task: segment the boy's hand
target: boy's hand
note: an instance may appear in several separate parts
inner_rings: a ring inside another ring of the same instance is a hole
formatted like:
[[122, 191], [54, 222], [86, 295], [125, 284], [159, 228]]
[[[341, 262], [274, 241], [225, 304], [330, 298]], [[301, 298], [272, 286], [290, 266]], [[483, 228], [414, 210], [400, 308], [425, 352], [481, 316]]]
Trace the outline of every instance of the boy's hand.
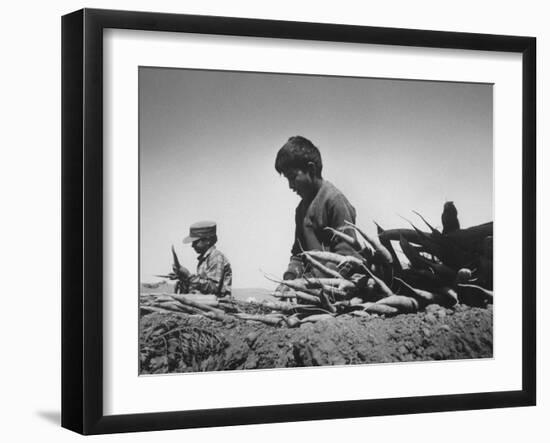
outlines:
[[[280, 283], [277, 287], [274, 292], [279, 294], [284, 297], [293, 298], [295, 297], [295, 292], [294, 290], [283, 283]], [[296, 274], [292, 271], [291, 270], [287, 270], [284, 274], [283, 276], [283, 280], [293, 280], [296, 278]]]

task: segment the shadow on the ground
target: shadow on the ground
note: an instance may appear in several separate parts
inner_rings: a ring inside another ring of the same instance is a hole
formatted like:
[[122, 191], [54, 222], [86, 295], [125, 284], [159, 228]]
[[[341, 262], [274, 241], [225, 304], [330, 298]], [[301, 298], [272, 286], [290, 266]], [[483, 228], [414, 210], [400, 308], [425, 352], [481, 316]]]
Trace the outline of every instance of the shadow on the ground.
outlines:
[[51, 423], [51, 424], [58, 425], [58, 427], [61, 423], [61, 412], [59, 411], [37, 411], [36, 414], [43, 419]]

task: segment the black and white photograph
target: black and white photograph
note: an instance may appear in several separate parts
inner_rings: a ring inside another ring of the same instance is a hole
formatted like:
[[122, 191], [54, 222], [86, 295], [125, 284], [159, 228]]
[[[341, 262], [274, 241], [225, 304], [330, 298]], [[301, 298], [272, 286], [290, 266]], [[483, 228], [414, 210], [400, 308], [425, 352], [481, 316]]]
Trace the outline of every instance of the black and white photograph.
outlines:
[[297, 74], [282, 72], [256, 72], [139, 66], [139, 81], [139, 375], [379, 364], [493, 358], [493, 240], [494, 196], [493, 83], [483, 83]]
[[550, 367], [548, 307], [549, 226], [550, 158], [543, 147], [550, 117], [550, 89], [543, 84], [550, 75], [550, 30], [542, 2], [501, 3], [465, 0], [454, 8], [433, 0], [381, 2], [314, 2], [310, 0], [180, 2], [132, 0], [31, 2], [8, 2], [4, 10], [3, 129], [3, 290], [2, 442], [76, 442], [92, 434], [95, 441], [234, 443], [337, 442], [348, 437], [386, 442], [543, 441], [550, 411], [550, 385], [544, 378]]

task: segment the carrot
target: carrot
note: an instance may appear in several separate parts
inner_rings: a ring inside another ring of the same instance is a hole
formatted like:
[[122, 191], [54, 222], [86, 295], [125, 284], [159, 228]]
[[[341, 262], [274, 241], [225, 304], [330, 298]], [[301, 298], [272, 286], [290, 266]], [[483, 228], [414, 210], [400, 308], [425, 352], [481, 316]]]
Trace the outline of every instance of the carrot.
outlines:
[[443, 287], [438, 290], [434, 302], [442, 306], [450, 308], [458, 303], [458, 295], [454, 289], [447, 287]]
[[145, 312], [156, 313], [174, 314], [176, 315], [185, 316], [189, 315], [188, 313], [180, 311], [176, 311], [174, 310], [161, 308], [154, 306], [142, 306], [144, 305], [140, 306], [140, 310]]
[[[453, 282], [456, 278], [456, 273], [453, 269], [446, 265], [442, 263], [433, 263], [433, 262], [428, 265], [433, 269], [432, 270], [443, 279], [444, 279], [449, 282]], [[423, 257], [421, 257], [425, 260], [428, 260]]]
[[282, 280], [274, 278], [270, 278], [270, 277], [264, 274], [265, 278], [276, 283], [282, 284], [296, 291], [300, 291], [311, 295], [318, 296], [319, 292], [318, 290], [308, 288], [304, 281], [300, 279], [292, 280]]
[[392, 257], [392, 264], [395, 269], [399, 271], [402, 271], [402, 266], [393, 247], [389, 238], [385, 238], [383, 235], [385, 231], [375, 220], [374, 223], [377, 227], [377, 231], [378, 239], [383, 246], [389, 251]]
[[361, 305], [363, 302], [363, 300], [357, 297], [354, 297], [354, 298], [347, 300], [338, 301], [334, 303], [334, 306], [340, 306], [349, 307]]
[[306, 252], [312, 257], [319, 260], [331, 262], [338, 264], [341, 262], [344, 257], [343, 255], [332, 252], [326, 251], [311, 250], [307, 251], [303, 251], [299, 254], [304, 255]]
[[368, 267], [363, 265], [363, 267], [369, 275], [375, 282], [376, 284], [380, 289], [386, 296], [394, 295], [391, 289], [386, 285], [384, 281], [373, 274]]
[[274, 310], [286, 311], [290, 311], [300, 306], [298, 305], [287, 302], [268, 301], [264, 301], [259, 303], [259, 305], [264, 306], [267, 308]]
[[204, 312], [203, 315], [211, 319], [224, 322], [233, 322], [234, 318], [222, 312], [222, 313], [212, 311], [210, 312]]
[[155, 302], [162, 301], [173, 301], [172, 297], [170, 296], [173, 294], [167, 295], [162, 294], [158, 294], [140, 293], [140, 298], [146, 301], [151, 301]]
[[411, 221], [404, 217], [399, 216], [409, 223], [418, 235], [418, 239], [417, 239], [416, 243], [420, 244], [426, 251], [435, 256], [440, 257], [441, 253], [441, 245], [437, 242], [428, 234], [422, 231], [415, 226]]
[[403, 228], [399, 229], [395, 229], [385, 230], [378, 234], [380, 241], [398, 241], [402, 235], [404, 237], [409, 241], [415, 243], [419, 243], [419, 236], [417, 232], [412, 229], [406, 229]]
[[163, 293], [162, 296], [165, 297], [169, 297], [173, 299], [178, 299], [178, 297], [183, 297], [187, 300], [214, 307], [219, 307], [220, 299], [213, 294], [207, 294], [195, 293], [183, 294]]
[[349, 316], [350, 315], [358, 317], [370, 317], [370, 314], [364, 310], [356, 310], [349, 312]]
[[342, 276], [336, 271], [329, 268], [321, 263], [315, 259], [306, 251], [305, 251], [301, 254], [303, 254], [308, 262], [314, 267], [327, 275], [328, 275], [335, 278], [342, 278]]
[[156, 274], [153, 276], [157, 277], [171, 280], [175, 280], [179, 278], [178, 277], [175, 273], [171, 273], [169, 274]]
[[296, 315], [300, 315], [300, 314], [304, 316], [325, 313], [332, 314], [328, 310], [319, 306], [307, 305], [301, 305], [301, 309], [296, 309], [295, 312]]
[[377, 228], [377, 234], [379, 235], [385, 232], [385, 230], [375, 221], [373, 221]]
[[476, 250], [479, 252], [483, 252], [478, 246], [482, 240], [493, 235], [493, 222], [489, 222], [484, 224], [471, 227], [451, 232], [445, 236], [453, 240], [456, 244], [460, 244], [463, 248]]
[[[297, 299], [298, 299], [318, 305], [320, 305], [321, 301], [319, 297], [319, 296], [312, 295], [301, 291], [296, 291], [295, 294]], [[318, 295], [321, 292], [317, 292]]]
[[374, 290], [376, 286], [376, 283], [374, 279], [370, 277], [369, 277], [366, 283], [366, 287], [369, 292], [375, 291]]
[[409, 242], [404, 236], [400, 236], [399, 243], [403, 252], [413, 267], [421, 269], [429, 269], [429, 263], [421, 259], [422, 257], [418, 252]]
[[327, 251], [323, 251], [312, 250], [308, 251], [302, 251], [305, 252], [315, 259], [335, 263], [338, 265], [341, 265], [350, 262], [360, 265], [365, 261], [357, 257], [349, 255], [344, 255]]
[[172, 244], [171, 249], [171, 250], [173, 258], [173, 262], [174, 266], [178, 269], [182, 266], [181, 265], [180, 263], [174, 247]]
[[442, 263], [435, 262], [424, 257], [402, 236], [400, 239], [400, 244], [403, 251], [413, 266], [422, 269], [429, 269], [443, 279], [449, 282], [453, 282], [456, 277], [456, 271]]
[[[466, 230], [457, 230], [444, 234], [429, 224], [426, 220], [419, 212], [412, 211], [417, 214], [432, 231], [431, 235], [422, 232], [422, 241], [417, 242], [421, 244], [434, 255], [438, 256], [442, 262], [454, 267], [460, 267], [469, 262], [474, 258], [475, 243], [479, 242], [478, 234], [486, 232], [490, 229], [492, 230], [492, 222], [490, 227], [483, 225], [479, 227], [473, 227], [472, 231], [466, 233], [470, 228]], [[470, 243], [473, 239], [474, 244]]]
[[472, 271], [467, 268], [463, 268], [458, 270], [457, 275], [457, 283], [462, 284], [463, 284], [469, 281], [472, 277]]
[[418, 289], [413, 287], [407, 283], [403, 280], [395, 276], [394, 279], [401, 283], [405, 288], [409, 290], [409, 294], [419, 302], [423, 306], [429, 304], [434, 303], [436, 299], [436, 294], [423, 290]]
[[[343, 279], [319, 279], [321, 280], [330, 281], [331, 283], [335, 281], [340, 280], [339, 285], [335, 286], [329, 284], [325, 284], [321, 281], [315, 282], [314, 286], [319, 288], [326, 293], [340, 298], [345, 298], [349, 295], [347, 291], [351, 291], [357, 288], [354, 283]], [[306, 282], [308, 281], [308, 278], [305, 278]]]
[[489, 290], [486, 289], [480, 286], [471, 284], [459, 284], [456, 286], [463, 287], [467, 287], [476, 289], [482, 293], [484, 295], [491, 298], [492, 300], [493, 296], [493, 291]]
[[388, 249], [384, 247], [376, 237], [372, 237], [352, 223], [345, 220], [345, 223], [355, 229], [366, 241], [370, 245], [371, 245], [374, 250], [382, 260], [385, 263], [391, 264], [393, 260], [392, 256], [388, 250]]
[[349, 235], [330, 227], [326, 227], [323, 229], [330, 231], [333, 235], [333, 237], [337, 237], [349, 244], [354, 248], [358, 250], [362, 249], [357, 239]]
[[331, 314], [318, 314], [314, 315], [311, 315], [301, 320], [301, 324], [311, 322], [313, 323], [324, 320], [333, 320], [334, 318], [335, 317]]
[[336, 287], [343, 290], [354, 289], [356, 286], [354, 282], [347, 280], [343, 278], [318, 278], [314, 277], [312, 278], [306, 278], [302, 279], [308, 288], [317, 288]]
[[176, 303], [180, 304], [181, 308], [194, 311], [192, 313], [199, 313], [202, 315], [215, 320], [226, 322], [232, 321], [230, 316], [228, 316], [224, 310], [220, 309], [201, 303], [187, 299], [185, 296], [171, 294]]
[[327, 310], [331, 313], [336, 313], [336, 309], [332, 304], [329, 299], [328, 296], [324, 290], [322, 290], [320, 294], [320, 296], [321, 306]]
[[336, 287], [328, 286], [323, 286], [322, 290], [325, 294], [330, 295], [334, 298], [343, 299], [349, 298], [349, 293], [344, 290], [342, 290]]
[[299, 326], [301, 322], [297, 317], [293, 315], [294, 316], [290, 316], [284, 319], [288, 327], [292, 328], [295, 327]]
[[174, 300], [176, 300], [182, 304], [190, 306], [201, 310], [213, 312], [219, 314], [224, 314], [224, 311], [208, 304], [199, 302], [194, 300], [192, 300], [188, 297], [178, 294], [170, 294]]
[[243, 320], [255, 321], [267, 324], [273, 326], [279, 326], [284, 319], [284, 317], [265, 316], [259, 315], [239, 314], [235, 314], [235, 316]]
[[418, 212], [413, 210], [412, 212], [419, 216], [422, 220], [428, 227], [432, 232], [432, 233], [436, 238], [442, 236], [441, 232], [429, 224], [425, 218]]
[[365, 311], [371, 313], [386, 315], [394, 315], [399, 313], [399, 310], [397, 308], [383, 304], [373, 303], [369, 305], [371, 306], [365, 307]]
[[348, 291], [352, 291], [356, 289], [356, 285], [354, 282], [347, 280], [343, 279], [339, 284], [338, 286], [337, 286], [339, 290]]
[[414, 298], [400, 295], [391, 295], [393, 296], [386, 297], [382, 299], [377, 301], [376, 304], [382, 304], [396, 308], [401, 312], [406, 313], [413, 313], [417, 312], [419, 307], [418, 302]]
[[186, 306], [182, 306], [178, 303], [173, 301], [164, 301], [157, 303], [158, 304], [156, 305], [162, 308], [174, 311], [184, 312], [188, 312], [189, 310]]

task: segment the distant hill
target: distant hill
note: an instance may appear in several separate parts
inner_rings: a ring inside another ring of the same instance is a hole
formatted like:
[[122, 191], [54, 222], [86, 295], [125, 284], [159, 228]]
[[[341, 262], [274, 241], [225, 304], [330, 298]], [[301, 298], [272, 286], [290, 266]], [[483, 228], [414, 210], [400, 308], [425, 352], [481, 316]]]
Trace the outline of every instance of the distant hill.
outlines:
[[[240, 300], [245, 300], [253, 298], [257, 301], [272, 300], [276, 299], [270, 295], [271, 291], [263, 288], [233, 288], [232, 293], [234, 297]], [[141, 293], [157, 294], [160, 293], [174, 293], [175, 281], [162, 280], [164, 281], [149, 283], [141, 283], [140, 288]]]
[[140, 293], [149, 293], [153, 294], [160, 293], [174, 293], [175, 281], [163, 280], [164, 281], [149, 283], [141, 283], [140, 288]]
[[270, 295], [272, 291], [262, 288], [232, 288], [232, 295], [236, 298], [240, 300], [246, 300], [250, 298], [254, 298], [258, 301], [271, 300], [277, 300], [271, 295]]

